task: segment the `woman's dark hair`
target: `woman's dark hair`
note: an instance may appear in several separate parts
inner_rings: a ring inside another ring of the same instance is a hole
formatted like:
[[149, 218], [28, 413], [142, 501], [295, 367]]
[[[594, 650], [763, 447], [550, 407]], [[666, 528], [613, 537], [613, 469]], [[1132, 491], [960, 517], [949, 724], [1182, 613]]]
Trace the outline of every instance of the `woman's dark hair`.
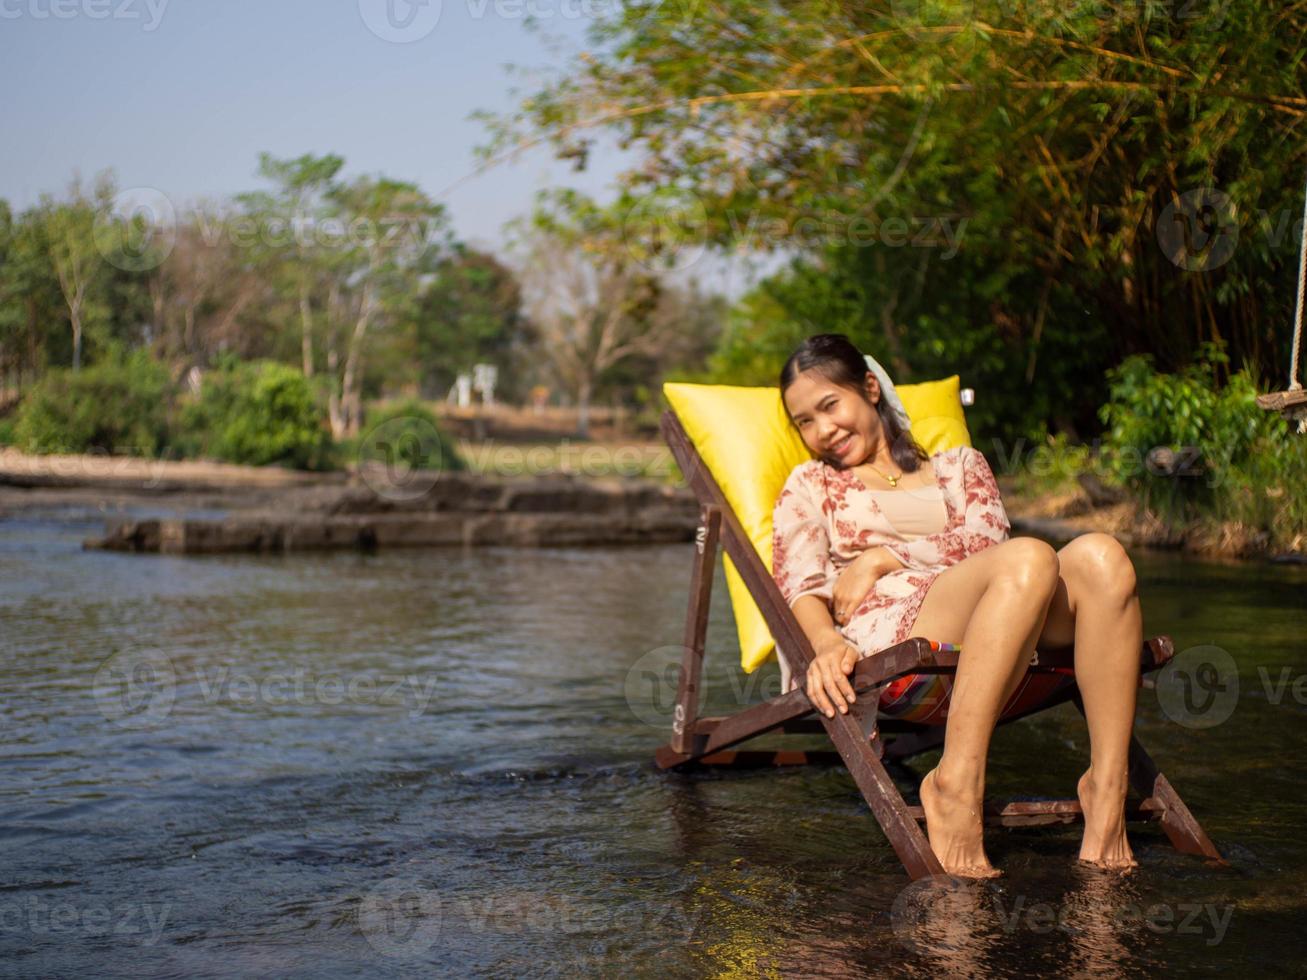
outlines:
[[[780, 374], [780, 389], [782, 395], [801, 373], [812, 369], [838, 386], [854, 390], [869, 403], [864, 380], [869, 369], [864, 356], [844, 334], [818, 334], [805, 339], [784, 364]], [[903, 472], [915, 472], [929, 456], [908, 431], [901, 426], [896, 413], [890, 409], [887, 399], [883, 395], [875, 406], [880, 417], [893, 460]], [[838, 461], [826, 459], [833, 467], [844, 468]]]

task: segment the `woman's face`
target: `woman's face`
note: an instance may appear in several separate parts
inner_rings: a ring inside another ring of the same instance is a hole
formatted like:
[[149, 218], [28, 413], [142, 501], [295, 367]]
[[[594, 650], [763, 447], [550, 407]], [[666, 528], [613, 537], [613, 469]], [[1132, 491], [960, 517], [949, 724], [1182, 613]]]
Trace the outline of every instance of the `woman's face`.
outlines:
[[864, 382], [870, 403], [856, 391], [837, 385], [813, 369], [799, 374], [784, 393], [785, 406], [808, 448], [835, 467], [849, 467], [858, 465], [872, 458], [874, 449], [883, 441], [883, 426], [874, 404], [880, 399], [879, 385], [874, 374], [868, 372]]

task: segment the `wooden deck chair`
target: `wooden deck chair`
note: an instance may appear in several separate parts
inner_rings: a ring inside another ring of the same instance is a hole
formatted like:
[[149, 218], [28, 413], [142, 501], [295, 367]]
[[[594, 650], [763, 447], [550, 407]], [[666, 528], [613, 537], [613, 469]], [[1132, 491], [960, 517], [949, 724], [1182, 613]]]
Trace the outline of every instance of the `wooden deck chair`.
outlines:
[[[691, 574], [689, 602], [670, 742], [656, 750], [656, 764], [665, 770], [700, 765], [743, 766], [799, 764], [835, 757], [832, 752], [737, 750], [739, 744], [765, 733], [826, 733], [911, 878], [944, 873], [923, 832], [922, 807], [908, 805], [884, 766], [884, 759], [904, 759], [942, 744], [947, 706], [928, 686], [957, 669], [958, 647], [916, 636], [861, 660], [850, 678], [858, 698], [847, 714], [828, 718], [812, 707], [801, 680], [814, 655], [809, 642], [770, 574], [770, 509], [763, 530], [747, 533], [712, 467], [677, 414], [699, 414], [700, 430], [723, 433], [730, 442], [734, 467], [718, 462], [736, 484], [762, 494], [757, 499], [775, 501], [796, 452], [808, 453], [786, 420], [778, 389], [668, 384], [664, 389], [672, 408], [661, 419], [662, 434], [701, 507]], [[756, 610], [781, 659], [782, 673], [799, 679], [797, 688], [724, 717], [700, 717], [699, 702], [710, 595], [718, 546], [722, 546], [746, 670], [762, 660], [756, 637], [747, 636], [747, 620]], [[1156, 820], [1179, 851], [1221, 863], [1219, 852], [1137, 739], [1131, 738], [1129, 782], [1139, 799], [1127, 805], [1127, 820]], [[1074, 681], [1073, 650], [1037, 651], [1026, 677], [1002, 712], [1001, 724], [1070, 700], [1080, 706]], [[986, 824], [1025, 826], [1074, 822], [1082, 817], [1077, 799], [985, 805]], [[969, 438], [964, 427], [936, 414], [922, 419], [913, 385], [898, 387], [911, 418], [913, 433], [930, 453]], [[1140, 652], [1143, 672], [1157, 670], [1175, 654], [1169, 637], [1148, 638]], [[763, 441], [792, 438], [790, 460], [780, 460]], [[956, 377], [942, 383], [961, 419]]]

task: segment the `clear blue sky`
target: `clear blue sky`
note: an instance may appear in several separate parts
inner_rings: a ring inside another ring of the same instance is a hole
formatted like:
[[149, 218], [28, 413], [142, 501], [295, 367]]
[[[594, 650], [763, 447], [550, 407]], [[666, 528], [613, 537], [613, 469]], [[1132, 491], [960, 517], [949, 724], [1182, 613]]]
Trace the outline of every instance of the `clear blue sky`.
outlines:
[[[0, 83], [4, 145], [0, 160], [0, 194], [19, 209], [34, 203], [42, 192], [62, 193], [76, 169], [86, 177], [112, 167], [122, 188], [156, 187], [181, 207], [201, 197], [223, 197], [259, 186], [254, 171], [260, 150], [280, 156], [334, 152], [346, 157], [348, 173], [379, 173], [416, 182], [447, 205], [460, 238], [497, 248], [503, 222], [528, 210], [534, 190], [563, 181], [600, 196], [623, 162], [613, 149], [592, 157], [592, 170], [579, 175], [541, 149], [442, 193], [477, 168], [471, 147], [486, 140], [482, 125], [466, 118], [475, 108], [504, 112], [512, 104], [511, 86], [531, 87], [503, 69], [506, 62], [538, 69], [561, 68], [568, 62], [529, 30], [519, 12], [534, 4], [549, 35], [562, 35], [571, 51], [583, 50], [586, 23], [578, 0], [445, 0], [411, 8], [406, 0], [0, 0]], [[407, 36], [425, 34], [409, 44], [379, 38], [369, 24], [386, 34], [413, 13]]]

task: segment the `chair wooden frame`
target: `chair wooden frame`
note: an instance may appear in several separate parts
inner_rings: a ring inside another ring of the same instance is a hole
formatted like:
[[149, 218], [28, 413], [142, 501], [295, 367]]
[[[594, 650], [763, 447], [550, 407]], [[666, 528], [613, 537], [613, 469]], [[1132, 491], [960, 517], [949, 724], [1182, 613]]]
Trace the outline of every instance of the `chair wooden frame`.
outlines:
[[[700, 523], [696, 536], [681, 666], [670, 742], [658, 749], [654, 758], [661, 769], [678, 769], [701, 765], [751, 766], [797, 764], [831, 758], [832, 752], [740, 750], [737, 745], [765, 733], [826, 733], [909, 875], [914, 879], [944, 873], [923, 832], [923, 808], [908, 805], [885, 767], [884, 758], [903, 759], [942, 744], [944, 727], [876, 717], [881, 686], [907, 674], [955, 672], [959, 653], [916, 636], [859, 661], [851, 678], [857, 699], [848, 712], [829, 719], [812, 707], [801, 682], [814, 655], [808, 640], [713, 477], [673, 411], [663, 414], [661, 430], [682, 472], [700, 502]], [[799, 687], [728, 716], [700, 718], [698, 710], [712, 581], [719, 545], [729, 555], [760, 610]], [[1127, 819], [1157, 821], [1178, 851], [1225, 863], [1208, 836], [1137, 739], [1131, 738], [1128, 781], [1140, 800], [1127, 807]], [[1065, 799], [985, 805], [986, 824], [1024, 826], [1074, 822], [1082, 818], [1079, 801]], [[1169, 636], [1148, 638], [1141, 651], [1141, 668], [1145, 673], [1163, 666], [1175, 653]], [[1066, 671], [1073, 667], [1073, 650], [1039, 651], [1029, 672]], [[1041, 704], [1036, 711], [1071, 699], [1084, 712], [1073, 684], [1064, 693]]]

